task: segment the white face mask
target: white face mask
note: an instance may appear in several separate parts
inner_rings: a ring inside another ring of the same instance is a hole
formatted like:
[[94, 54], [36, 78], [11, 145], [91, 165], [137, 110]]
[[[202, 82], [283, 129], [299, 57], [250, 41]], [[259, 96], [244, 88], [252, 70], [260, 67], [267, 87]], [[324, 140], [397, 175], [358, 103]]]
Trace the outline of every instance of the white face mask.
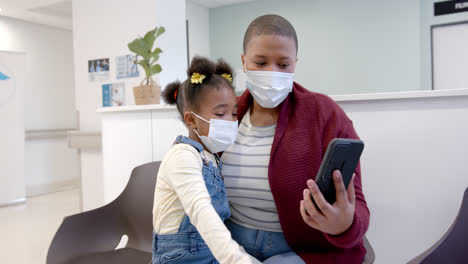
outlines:
[[273, 108], [277, 106], [282, 102], [283, 102], [290, 92], [292, 92], [293, 82], [294, 73], [289, 73], [266, 71], [246, 71], [246, 86], [250, 91], [255, 100], [264, 108]]
[[215, 153], [221, 152], [227, 149], [235, 140], [237, 136], [238, 128], [238, 121], [230, 121], [218, 119], [211, 119], [208, 121], [196, 114], [192, 112], [195, 116], [204, 121], [210, 124], [208, 137], [199, 135], [199, 133], [194, 129], [195, 132], [203, 143], [208, 149], [210, 152]]

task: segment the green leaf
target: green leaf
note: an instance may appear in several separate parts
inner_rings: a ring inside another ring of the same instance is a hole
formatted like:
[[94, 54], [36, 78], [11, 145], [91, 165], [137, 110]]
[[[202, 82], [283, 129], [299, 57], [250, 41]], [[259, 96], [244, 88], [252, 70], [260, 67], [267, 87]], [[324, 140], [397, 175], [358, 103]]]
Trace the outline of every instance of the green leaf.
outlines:
[[144, 39], [143, 37], [146, 47], [149, 48], [151, 50], [154, 44], [154, 42], [156, 38], [155, 34], [157, 29], [157, 26], [155, 29], [150, 31], [145, 34]]
[[144, 37], [140, 37], [134, 40], [128, 44], [128, 48], [133, 52], [142, 57], [140, 61], [137, 56], [135, 62], [142, 66], [145, 71], [147, 77], [151, 77], [153, 75], [162, 72], [162, 67], [158, 64], [156, 64], [160, 57], [159, 54], [163, 52], [160, 48], [156, 48], [152, 50], [155, 44], [156, 38], [163, 34], [165, 32], [165, 28], [161, 26], [160, 28], [156, 27], [152, 30], [147, 32]]
[[157, 54], [153, 54], [155, 55], [152, 55], [150, 63], [153, 64], [158, 61], [159, 57], [159, 55]]
[[163, 26], [159, 27], [159, 28], [156, 33], [155, 38], [159, 37], [159, 36], [165, 32], [165, 28]]
[[138, 55], [142, 56], [144, 59], [149, 60], [151, 55], [151, 48], [148, 48], [144, 40], [145, 39], [139, 38], [128, 44], [128, 47], [130, 50]]
[[138, 64], [142, 66], [145, 71], [147, 77], [151, 76], [151, 68], [147, 60], [145, 58], [144, 60], [138, 61]]
[[158, 64], [154, 64], [156, 65], [152, 65], [150, 71], [150, 76], [154, 75], [155, 74], [160, 73], [162, 71], [162, 67]]
[[158, 48], [156, 50], [151, 53], [151, 64], [152, 64], [157, 61], [158, 61], [159, 57], [159, 54], [163, 51]]

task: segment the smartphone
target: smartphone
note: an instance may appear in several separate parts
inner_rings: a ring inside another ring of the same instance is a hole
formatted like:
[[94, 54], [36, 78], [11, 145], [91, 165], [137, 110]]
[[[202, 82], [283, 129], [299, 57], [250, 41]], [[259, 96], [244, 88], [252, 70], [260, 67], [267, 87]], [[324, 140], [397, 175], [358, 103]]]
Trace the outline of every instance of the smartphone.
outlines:
[[334, 182], [332, 176], [333, 171], [340, 170], [346, 190], [359, 161], [364, 148], [364, 142], [360, 140], [341, 138], [335, 138], [329, 143], [316, 178], [316, 182], [321, 192], [328, 203], [333, 204], [336, 200], [336, 192]]

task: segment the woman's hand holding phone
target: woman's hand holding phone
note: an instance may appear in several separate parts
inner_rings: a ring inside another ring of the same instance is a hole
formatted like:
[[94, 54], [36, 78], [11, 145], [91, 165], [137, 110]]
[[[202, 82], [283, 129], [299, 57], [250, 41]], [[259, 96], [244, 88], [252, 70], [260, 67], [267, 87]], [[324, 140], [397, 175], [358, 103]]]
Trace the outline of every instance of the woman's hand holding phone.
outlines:
[[[351, 179], [347, 190], [346, 190], [341, 173], [338, 169], [333, 172], [333, 179], [336, 192], [336, 201], [332, 204], [328, 203], [320, 191], [319, 188], [314, 180], [308, 180], [307, 183], [308, 189], [303, 190], [303, 200], [300, 201], [300, 212], [305, 223], [311, 227], [331, 235], [338, 235], [346, 231], [351, 225], [354, 219], [355, 206], [354, 173]], [[317, 207], [312, 200], [311, 195], [316, 203]]]

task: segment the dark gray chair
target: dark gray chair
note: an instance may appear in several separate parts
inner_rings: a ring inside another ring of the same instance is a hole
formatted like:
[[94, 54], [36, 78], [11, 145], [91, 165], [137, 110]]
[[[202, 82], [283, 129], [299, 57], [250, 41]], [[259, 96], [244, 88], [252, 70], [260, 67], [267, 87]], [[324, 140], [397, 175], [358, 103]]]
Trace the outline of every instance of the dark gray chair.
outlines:
[[415, 258], [408, 262], [408, 264], [443, 264], [447, 263], [454, 264], [463, 264], [468, 263], [468, 187], [464, 193], [461, 207], [456, 218], [449, 229], [440, 240], [427, 250]]
[[[156, 179], [159, 168], [161, 162], [153, 162], [136, 167], [132, 172], [128, 183], [121, 195], [109, 204], [97, 209], [66, 217], [57, 231], [49, 248], [46, 264], [87, 264], [108, 263], [117, 264], [121, 263], [146, 264], [151, 263], [152, 249], [152, 209]], [[125, 248], [115, 250], [123, 235], [128, 235], [128, 242]]]
[[375, 253], [367, 238], [364, 236], [363, 238], [364, 244], [366, 251], [367, 251], [364, 259], [363, 264], [370, 264], [374, 263], [375, 259]]

